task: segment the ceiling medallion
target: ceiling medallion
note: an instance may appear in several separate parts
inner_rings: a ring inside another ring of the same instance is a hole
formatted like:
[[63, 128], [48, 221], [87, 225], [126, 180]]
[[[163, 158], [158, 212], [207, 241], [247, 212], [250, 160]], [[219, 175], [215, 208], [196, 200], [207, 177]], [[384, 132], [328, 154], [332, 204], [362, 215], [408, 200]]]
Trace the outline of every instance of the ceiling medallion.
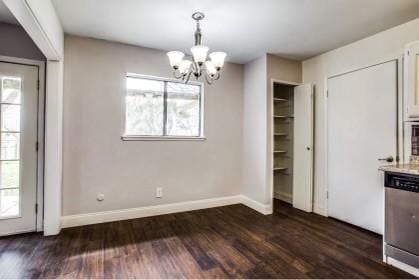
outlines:
[[171, 65], [173, 69], [173, 74], [175, 78], [180, 79], [187, 84], [193, 74], [196, 79], [204, 75], [208, 84], [212, 84], [216, 80], [220, 78], [221, 72], [226, 56], [226, 52], [214, 52], [209, 54], [209, 60], [207, 60], [207, 55], [209, 50], [208, 46], [202, 45], [202, 35], [200, 27], [200, 21], [204, 19], [205, 15], [200, 12], [196, 12], [191, 16], [196, 22], [196, 30], [194, 35], [195, 39], [195, 45], [191, 48], [192, 56], [192, 60], [184, 59], [185, 53], [178, 51], [172, 51], [167, 53]]

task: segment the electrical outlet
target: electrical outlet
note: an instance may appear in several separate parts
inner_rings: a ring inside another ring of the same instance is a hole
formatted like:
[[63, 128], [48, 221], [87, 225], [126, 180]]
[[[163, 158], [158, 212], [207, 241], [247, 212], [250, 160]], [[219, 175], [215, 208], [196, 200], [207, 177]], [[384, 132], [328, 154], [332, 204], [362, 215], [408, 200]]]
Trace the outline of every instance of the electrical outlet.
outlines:
[[103, 195], [105, 194], [97, 194], [97, 199], [96, 197], [97, 201], [102, 202], [103, 201], [105, 196]]
[[156, 198], [162, 198], [163, 196], [163, 188], [159, 187], [157, 188], [156, 189]]

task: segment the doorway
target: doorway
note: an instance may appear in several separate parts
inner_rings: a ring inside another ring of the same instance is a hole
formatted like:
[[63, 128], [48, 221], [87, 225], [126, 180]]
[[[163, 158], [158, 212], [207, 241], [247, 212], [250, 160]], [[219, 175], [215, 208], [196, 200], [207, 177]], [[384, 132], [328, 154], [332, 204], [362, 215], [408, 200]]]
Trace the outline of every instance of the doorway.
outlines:
[[283, 82], [273, 81], [272, 86], [272, 153], [273, 170], [272, 173], [273, 196], [274, 198], [293, 205], [294, 207], [307, 212], [312, 212], [313, 166], [313, 89], [311, 85], [301, 85], [291, 84]]
[[43, 99], [42, 88], [40, 83], [42, 63], [18, 59], [1, 59], [0, 64], [0, 235], [7, 235], [25, 232], [37, 231], [42, 229], [42, 160], [43, 118], [38, 117], [44, 113], [39, 110], [43, 108]]

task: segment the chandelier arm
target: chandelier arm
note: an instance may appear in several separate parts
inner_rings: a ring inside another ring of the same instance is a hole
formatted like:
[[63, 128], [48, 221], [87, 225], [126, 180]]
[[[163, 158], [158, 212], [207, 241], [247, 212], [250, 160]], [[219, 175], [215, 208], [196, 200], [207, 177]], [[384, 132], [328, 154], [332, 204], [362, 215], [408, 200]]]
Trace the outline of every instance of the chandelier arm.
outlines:
[[187, 84], [189, 82], [190, 78], [190, 77], [192, 73], [191, 69], [189, 69], [188, 73], [185, 75], [186, 79], [184, 79], [184, 83]]
[[[177, 78], [175, 79], [180, 79], [184, 77], [184, 75], [180, 73], [180, 72], [175, 69], [174, 69], [173, 73], [173, 77]], [[179, 73], [179, 75], [176, 74]]]

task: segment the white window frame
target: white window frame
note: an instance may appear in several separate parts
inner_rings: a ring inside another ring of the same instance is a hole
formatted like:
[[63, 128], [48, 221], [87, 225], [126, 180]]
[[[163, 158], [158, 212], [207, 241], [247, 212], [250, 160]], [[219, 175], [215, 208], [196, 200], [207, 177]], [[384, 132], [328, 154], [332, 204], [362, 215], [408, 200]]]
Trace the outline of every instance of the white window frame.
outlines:
[[[204, 94], [204, 84], [201, 82], [193, 81], [189, 81], [188, 84], [200, 86], [201, 89], [200, 94], [200, 136], [171, 136], [167, 135], [159, 136], [154, 136], [134, 135], [126, 134], [126, 104], [125, 99], [127, 95], [127, 90], [125, 87], [124, 96], [124, 104], [123, 133], [121, 137], [123, 141], [174, 141], [178, 140], [183, 141], [195, 140], [202, 141], [207, 139], [204, 135], [204, 125], [205, 121], [204, 116], [204, 105], [205, 101]], [[183, 83], [179, 81], [179, 80], [154, 76], [139, 74], [127, 72], [125, 76], [125, 82], [127, 78], [136, 78], [147, 79], [157, 81], [169, 82], [176, 83]]]

